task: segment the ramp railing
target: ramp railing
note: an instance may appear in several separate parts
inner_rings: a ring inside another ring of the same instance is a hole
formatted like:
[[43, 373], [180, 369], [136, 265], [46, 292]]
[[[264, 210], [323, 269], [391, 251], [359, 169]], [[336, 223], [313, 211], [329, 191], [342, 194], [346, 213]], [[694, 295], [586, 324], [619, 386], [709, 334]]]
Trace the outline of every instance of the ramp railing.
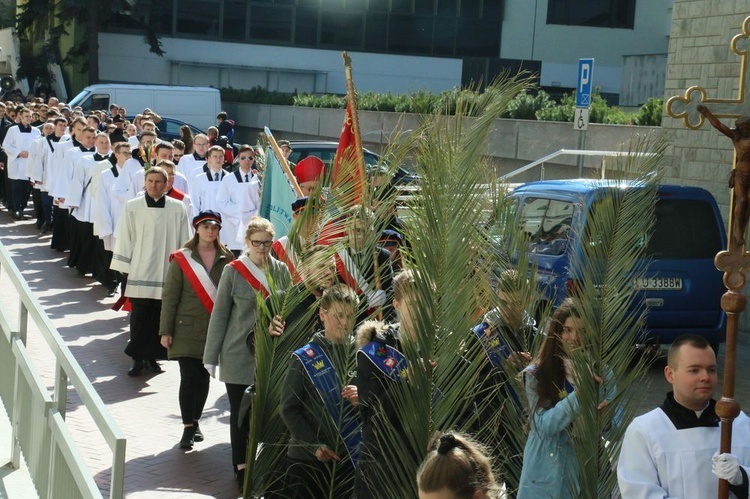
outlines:
[[[111, 480], [109, 498], [116, 499], [123, 497], [126, 440], [101, 399], [34, 295], [4, 246], [0, 242], [0, 281], [6, 290], [9, 282], [18, 298], [17, 316], [13, 321], [10, 303], [0, 302], [0, 396], [9, 414], [12, 427], [12, 466], [20, 467], [22, 451], [35, 486], [41, 498], [83, 497], [88, 498], [101, 498], [102, 494], [77, 447], [65, 420], [66, 405], [70, 383], [112, 452]], [[37, 331], [55, 359], [54, 389], [50, 391], [45, 385], [27, 349], [29, 318], [33, 321], [35, 336]]]

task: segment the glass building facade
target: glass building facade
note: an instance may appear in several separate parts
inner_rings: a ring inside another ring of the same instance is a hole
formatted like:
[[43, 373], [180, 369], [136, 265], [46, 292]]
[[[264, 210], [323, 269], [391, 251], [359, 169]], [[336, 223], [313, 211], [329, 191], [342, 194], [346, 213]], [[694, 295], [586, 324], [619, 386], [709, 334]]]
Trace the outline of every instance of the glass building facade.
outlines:
[[[161, 0], [158, 4], [159, 33], [168, 36], [221, 41], [281, 45], [326, 49], [342, 49], [366, 52], [448, 57], [478, 57], [497, 58], [500, 54], [500, 31], [502, 23], [503, 0], [253, 0], [249, 1], [229, 0]], [[115, 29], [137, 28], [127, 17], [117, 19]]]

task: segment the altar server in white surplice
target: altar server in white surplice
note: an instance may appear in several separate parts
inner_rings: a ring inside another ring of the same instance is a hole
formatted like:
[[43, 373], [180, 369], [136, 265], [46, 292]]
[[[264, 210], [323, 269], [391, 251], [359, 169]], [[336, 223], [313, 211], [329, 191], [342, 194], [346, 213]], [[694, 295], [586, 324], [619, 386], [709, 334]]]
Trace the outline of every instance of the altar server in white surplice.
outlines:
[[225, 176], [221, 183], [217, 197], [218, 205], [226, 231], [224, 235], [224, 243], [238, 258], [241, 254], [245, 243], [244, 229], [252, 218], [258, 214], [259, 206], [259, 195], [260, 189], [258, 179], [253, 173], [253, 167], [255, 156], [254, 150], [249, 145], [245, 145], [240, 148], [238, 153], [239, 169], [232, 173]]

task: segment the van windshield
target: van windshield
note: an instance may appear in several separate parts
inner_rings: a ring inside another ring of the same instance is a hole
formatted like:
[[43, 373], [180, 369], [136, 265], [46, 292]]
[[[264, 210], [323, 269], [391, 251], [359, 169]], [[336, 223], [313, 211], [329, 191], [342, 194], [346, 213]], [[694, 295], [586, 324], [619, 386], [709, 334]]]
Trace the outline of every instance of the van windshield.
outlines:
[[661, 198], [656, 205], [656, 221], [646, 254], [654, 258], [667, 259], [696, 259], [713, 258], [722, 248], [722, 242], [714, 212], [711, 205], [707, 202], [698, 200], [670, 199]]
[[561, 255], [567, 247], [568, 233], [570, 229], [574, 207], [575, 203], [545, 198], [526, 198], [520, 212], [521, 229], [529, 243], [529, 250], [536, 253], [550, 255]]

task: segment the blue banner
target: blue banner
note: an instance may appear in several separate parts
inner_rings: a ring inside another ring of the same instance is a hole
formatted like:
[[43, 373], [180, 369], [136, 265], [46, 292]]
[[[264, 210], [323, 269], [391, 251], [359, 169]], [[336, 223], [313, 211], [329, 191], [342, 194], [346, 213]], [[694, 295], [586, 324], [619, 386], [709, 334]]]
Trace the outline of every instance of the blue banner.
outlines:
[[312, 342], [295, 351], [293, 355], [299, 359], [332, 419], [335, 426], [340, 429], [340, 433], [345, 444], [352, 463], [356, 468], [359, 455], [359, 449], [362, 437], [358, 415], [349, 401], [341, 397], [343, 386], [330, 360], [321, 347]]
[[291, 205], [296, 199], [296, 195], [272, 149], [269, 147], [266, 153], [266, 163], [262, 181], [263, 185], [263, 191], [261, 197], [260, 216], [269, 220], [273, 223], [275, 230], [275, 239], [288, 235], [292, 222], [292, 210]]

